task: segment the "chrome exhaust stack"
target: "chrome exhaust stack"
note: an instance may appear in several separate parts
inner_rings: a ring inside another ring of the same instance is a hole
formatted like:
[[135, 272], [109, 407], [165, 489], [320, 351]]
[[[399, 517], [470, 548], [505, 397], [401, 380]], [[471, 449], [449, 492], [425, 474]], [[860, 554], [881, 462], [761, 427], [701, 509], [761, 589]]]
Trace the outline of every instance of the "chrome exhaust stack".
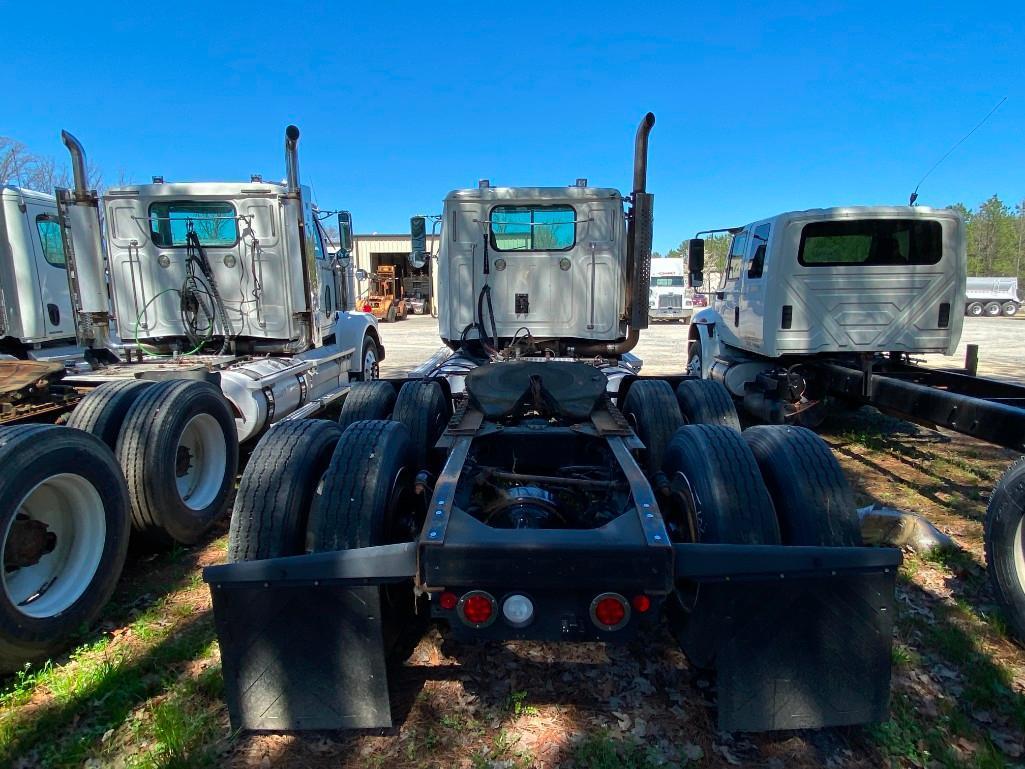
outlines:
[[637, 129], [634, 146], [634, 164], [632, 200], [628, 229], [627, 290], [629, 324], [632, 332], [648, 327], [648, 298], [652, 242], [653, 212], [653, 195], [646, 191], [648, 139], [655, 122], [655, 116], [649, 112], [642, 119]]
[[300, 133], [298, 127], [294, 125], [290, 125], [286, 128], [285, 149], [286, 172], [287, 188], [290, 193], [298, 193], [300, 185], [299, 177], [297, 145]]
[[87, 167], [84, 149], [80, 141], [66, 130], [61, 130], [61, 138], [71, 156], [74, 185], [74, 195], [77, 200], [84, 201], [90, 198], [89, 192]]

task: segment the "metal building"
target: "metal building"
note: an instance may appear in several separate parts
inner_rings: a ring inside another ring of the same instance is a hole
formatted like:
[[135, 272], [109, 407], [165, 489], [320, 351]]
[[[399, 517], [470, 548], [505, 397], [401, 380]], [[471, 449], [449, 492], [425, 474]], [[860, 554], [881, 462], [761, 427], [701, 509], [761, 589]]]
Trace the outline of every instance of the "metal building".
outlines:
[[[374, 234], [354, 235], [355, 268], [373, 274], [380, 265], [393, 265], [401, 276], [401, 281], [404, 292], [408, 295], [420, 293], [426, 296], [431, 307], [437, 290], [435, 260], [429, 260], [427, 266], [421, 270], [413, 270], [408, 263], [407, 258], [412, 248], [410, 234]], [[428, 250], [436, 255], [440, 238], [436, 235], [428, 235]], [[357, 294], [363, 296], [369, 288], [369, 280], [358, 281]]]

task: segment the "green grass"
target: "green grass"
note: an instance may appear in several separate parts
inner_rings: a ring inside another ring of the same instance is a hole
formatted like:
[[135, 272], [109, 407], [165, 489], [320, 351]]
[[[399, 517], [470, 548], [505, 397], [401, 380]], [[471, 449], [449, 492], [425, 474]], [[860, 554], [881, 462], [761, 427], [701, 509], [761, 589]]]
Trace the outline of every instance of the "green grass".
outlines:
[[574, 746], [571, 757], [577, 769], [653, 769], [666, 766], [654, 750], [631, 738], [619, 740], [612, 738], [606, 731], [586, 737]]

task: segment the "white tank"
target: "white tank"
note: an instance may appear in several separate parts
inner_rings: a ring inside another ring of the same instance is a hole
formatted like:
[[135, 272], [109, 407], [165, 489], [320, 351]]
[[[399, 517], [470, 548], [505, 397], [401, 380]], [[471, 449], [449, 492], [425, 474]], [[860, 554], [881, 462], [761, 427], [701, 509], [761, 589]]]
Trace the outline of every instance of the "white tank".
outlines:
[[233, 407], [239, 442], [244, 442], [258, 436], [265, 428], [289, 415], [307, 403], [335, 390], [348, 380], [348, 358], [320, 356], [313, 358], [265, 358], [247, 361], [221, 372], [221, 390]]

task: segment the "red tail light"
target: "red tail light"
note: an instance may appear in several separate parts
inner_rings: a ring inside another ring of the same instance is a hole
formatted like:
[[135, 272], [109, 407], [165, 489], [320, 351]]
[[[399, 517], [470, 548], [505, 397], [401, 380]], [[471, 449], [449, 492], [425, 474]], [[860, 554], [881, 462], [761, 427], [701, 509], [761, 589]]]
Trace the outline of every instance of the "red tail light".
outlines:
[[444, 591], [439, 597], [438, 603], [441, 608], [445, 610], [451, 610], [455, 608], [458, 602], [458, 596], [454, 593], [450, 591]]
[[617, 630], [624, 626], [629, 620], [630, 614], [630, 606], [624, 597], [616, 593], [604, 593], [597, 596], [592, 602], [590, 609], [592, 621], [600, 628], [604, 630]]
[[496, 616], [496, 603], [494, 597], [484, 591], [472, 591], [463, 595], [457, 606], [457, 611], [463, 622], [476, 628], [486, 627], [492, 623]]
[[639, 613], [645, 613], [651, 608], [651, 599], [646, 595], [640, 594], [633, 597], [631, 603], [634, 610]]

